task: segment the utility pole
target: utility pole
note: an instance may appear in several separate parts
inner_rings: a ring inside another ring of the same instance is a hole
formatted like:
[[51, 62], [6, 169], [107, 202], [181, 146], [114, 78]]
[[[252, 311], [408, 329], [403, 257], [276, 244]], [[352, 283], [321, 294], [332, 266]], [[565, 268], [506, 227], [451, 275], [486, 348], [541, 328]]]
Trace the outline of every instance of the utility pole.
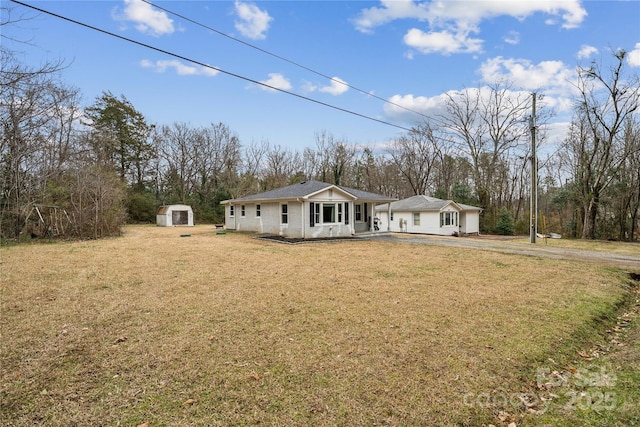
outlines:
[[536, 144], [536, 132], [537, 128], [536, 121], [536, 94], [535, 91], [532, 95], [532, 114], [530, 118], [531, 146], [531, 189], [530, 212], [530, 243], [534, 244], [536, 243], [537, 229], [537, 167]]

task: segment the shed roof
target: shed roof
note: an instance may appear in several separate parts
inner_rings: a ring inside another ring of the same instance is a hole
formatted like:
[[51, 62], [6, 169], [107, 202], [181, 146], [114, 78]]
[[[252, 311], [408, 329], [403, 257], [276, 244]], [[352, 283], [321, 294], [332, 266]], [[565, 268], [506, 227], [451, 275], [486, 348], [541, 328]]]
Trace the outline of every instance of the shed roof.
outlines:
[[189, 205], [179, 204], [175, 204], [173, 205], [163, 205], [159, 207], [157, 211], [157, 215], [164, 215], [174, 210], [186, 210], [188, 211], [192, 209]]
[[321, 191], [331, 188], [335, 188], [345, 193], [350, 196], [355, 200], [363, 200], [385, 202], [389, 202], [396, 199], [374, 193], [364, 191], [322, 182], [318, 181], [310, 180], [261, 193], [223, 201], [220, 203], [224, 204], [241, 202], [262, 201], [289, 200], [300, 198], [306, 198]]

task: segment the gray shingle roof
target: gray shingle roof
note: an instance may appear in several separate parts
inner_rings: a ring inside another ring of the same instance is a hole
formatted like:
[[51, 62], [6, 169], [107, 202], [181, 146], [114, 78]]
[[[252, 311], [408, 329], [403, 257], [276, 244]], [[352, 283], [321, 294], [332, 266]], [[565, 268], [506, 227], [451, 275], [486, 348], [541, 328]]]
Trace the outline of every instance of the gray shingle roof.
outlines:
[[463, 210], [475, 210], [480, 211], [484, 210], [482, 208], [470, 205], [462, 204], [463, 203], [458, 203], [459, 206], [462, 207]]
[[288, 200], [305, 197], [323, 190], [329, 187], [336, 187], [354, 196], [354, 200], [362, 199], [372, 201], [388, 202], [396, 199], [385, 196], [350, 188], [344, 187], [318, 181], [310, 180], [261, 193], [224, 201], [222, 203], [277, 200]]
[[[423, 195], [418, 195], [396, 201], [391, 203], [391, 211], [412, 211], [416, 212], [421, 211], [439, 211], [443, 208], [452, 203], [462, 208], [462, 210], [481, 210], [480, 208], [456, 203], [451, 200], [445, 200]], [[377, 211], [383, 211], [388, 210], [387, 204], [375, 206]]]

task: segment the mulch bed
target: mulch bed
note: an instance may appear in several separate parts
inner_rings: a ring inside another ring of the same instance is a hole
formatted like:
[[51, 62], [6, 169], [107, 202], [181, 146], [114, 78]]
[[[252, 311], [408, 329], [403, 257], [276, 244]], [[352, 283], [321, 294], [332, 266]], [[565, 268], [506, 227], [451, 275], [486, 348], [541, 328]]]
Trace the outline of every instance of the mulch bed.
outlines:
[[277, 242], [279, 243], [294, 244], [310, 243], [319, 242], [343, 241], [348, 240], [359, 240], [360, 238], [355, 236], [339, 237], [332, 237], [310, 238], [290, 238], [282, 236], [276, 235], [265, 235], [256, 237], [259, 239]]

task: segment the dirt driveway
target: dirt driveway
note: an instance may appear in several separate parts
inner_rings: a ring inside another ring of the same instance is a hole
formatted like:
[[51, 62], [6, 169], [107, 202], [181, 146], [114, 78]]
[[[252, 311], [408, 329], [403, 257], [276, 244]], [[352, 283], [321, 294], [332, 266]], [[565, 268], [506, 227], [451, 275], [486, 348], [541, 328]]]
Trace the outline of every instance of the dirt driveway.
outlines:
[[640, 256], [574, 249], [545, 246], [544, 243], [526, 244], [505, 240], [485, 238], [473, 238], [426, 235], [413, 235], [392, 233], [368, 234], [367, 239], [410, 244], [421, 244], [467, 248], [472, 248], [491, 251], [557, 259], [573, 259], [600, 263], [628, 269], [640, 273]]

